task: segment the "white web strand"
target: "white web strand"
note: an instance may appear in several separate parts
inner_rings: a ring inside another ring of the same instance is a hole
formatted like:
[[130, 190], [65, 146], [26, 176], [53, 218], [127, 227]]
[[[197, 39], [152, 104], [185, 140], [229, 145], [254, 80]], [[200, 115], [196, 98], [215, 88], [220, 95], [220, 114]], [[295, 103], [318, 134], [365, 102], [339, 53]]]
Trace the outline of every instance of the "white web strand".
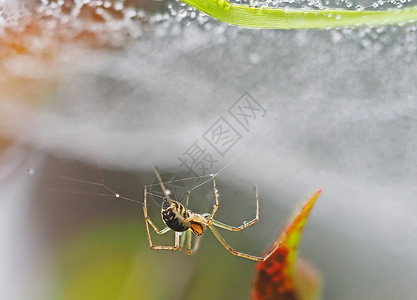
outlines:
[[263, 138], [271, 129], [267, 129], [260, 135], [256, 137], [252, 143], [250, 143], [239, 152], [223, 167], [217, 172], [213, 174], [202, 176], [199, 178], [206, 177], [210, 177], [209, 179], [195, 186], [190, 190], [189, 191], [190, 193], [195, 189], [207, 183], [217, 176], [222, 172], [231, 164], [243, 153], [256, 144], [259, 139], [259, 138]]
[[[63, 193], [68, 194], [83, 195], [100, 196], [120, 199], [143, 205], [143, 202], [124, 196], [107, 186], [104, 182], [97, 182], [89, 180], [85, 180], [68, 176], [49, 173], [50, 172], [40, 171], [31, 168], [27, 170], [28, 175], [33, 176], [40, 174], [46, 178], [56, 179], [65, 182], [71, 182], [94, 186], [102, 188], [110, 193], [105, 193], [89, 191], [81, 190], [70, 190], [51, 187], [44, 187], [41, 189], [48, 191], [56, 193]], [[209, 179], [203, 182], [205, 183], [210, 181], [213, 175], [206, 175], [204, 176], [199, 176], [186, 178], [164, 181], [164, 184], [170, 184], [178, 182], [193, 180], [209, 177]], [[147, 194], [151, 196], [163, 199], [164, 196], [154, 193], [147, 191]], [[143, 186], [148, 187], [159, 186], [159, 183], [151, 184]], [[100, 167], [100, 172], [101, 180], [103, 181], [103, 176]], [[201, 186], [202, 184], [197, 185]]]
[[[100, 171], [100, 176], [101, 182], [97, 182], [88, 180], [61, 175], [53, 174], [43, 171], [36, 171], [32, 168], [27, 170], [27, 173], [32, 176], [36, 173], [39, 173], [46, 177], [62, 180], [62, 181], [73, 182], [93, 186], [97, 186], [103, 188], [110, 193], [105, 193], [77, 190], [69, 190], [47, 187], [42, 189], [53, 192], [70, 194], [87, 195], [109, 197], [120, 199], [143, 205], [143, 202], [124, 196], [105, 185], [100, 162], [98, 162], [98, 167]], [[257, 136], [252, 143], [249, 144], [238, 153], [224, 166], [220, 170], [213, 174], [176, 179], [174, 179], [175, 175], [169, 180], [163, 182], [165, 185], [180, 182], [184, 182], [192, 180], [197, 180], [207, 178], [207, 179], [200, 183], [195, 185], [189, 190], [185, 192], [190, 193], [196, 189], [208, 183], [226, 169], [230, 165], [239, 158], [239, 156], [257, 143], [258, 139], [266, 135], [270, 130], [270, 129], [263, 131], [263, 134]], [[147, 189], [147, 195], [163, 199], [165, 196], [151, 192]], [[143, 186], [147, 188], [157, 186], [161, 186], [159, 182]]]
[[[72, 182], [84, 184], [101, 187], [112, 194], [104, 193], [94, 192], [78, 190], [69, 190], [47, 187], [43, 189], [48, 191], [55, 192], [65, 193], [69, 194], [73, 194], [92, 195], [97, 196], [112, 197], [140, 204], [144, 204], [137, 200], [127, 197], [121, 195], [113, 190], [103, 183], [85, 180], [62, 175], [52, 174], [47, 172], [41, 171], [36, 171], [46, 177], [57, 179], [68, 182]], [[27, 171], [29, 175], [35, 175], [35, 169], [28, 169]]]

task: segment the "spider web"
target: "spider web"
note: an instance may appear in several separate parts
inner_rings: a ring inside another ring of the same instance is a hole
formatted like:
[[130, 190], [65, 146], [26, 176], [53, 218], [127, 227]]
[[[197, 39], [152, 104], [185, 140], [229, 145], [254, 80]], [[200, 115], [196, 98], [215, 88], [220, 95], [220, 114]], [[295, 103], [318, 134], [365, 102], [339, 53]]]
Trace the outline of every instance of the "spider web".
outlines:
[[[47, 186], [40, 188], [49, 192], [58, 193], [80, 195], [86, 195], [113, 198], [117, 200], [122, 200], [140, 204], [144, 204], [140, 199], [140, 195], [134, 198], [125, 196], [120, 192], [113, 188], [104, 180], [102, 168], [98, 166], [100, 181], [86, 180], [81, 178], [52, 173], [39, 169], [35, 169], [33, 168], [27, 169], [27, 175], [32, 176], [41, 177], [47, 179], [51, 179], [56, 182], [74, 184], [75, 187], [71, 189], [52, 186]], [[172, 198], [180, 202], [184, 200], [186, 193], [190, 193], [197, 188], [211, 181], [213, 177], [217, 176], [220, 172], [214, 174], [184, 178], [175, 173], [169, 172], [164, 172], [161, 175], [169, 193]], [[148, 190], [147, 195], [152, 197], [148, 197], [148, 202], [150, 198], [155, 204], [160, 205], [161, 201], [165, 196], [155, 175], [152, 184], [147, 184], [142, 187], [142, 191], [146, 186]], [[192, 184], [190, 189], [187, 189], [187, 182], [196, 182], [200, 182], [197, 184]]]
[[[113, 198], [117, 200], [123, 200], [144, 205], [140, 199], [140, 194], [133, 198], [128, 197], [110, 186], [106, 181], [103, 175], [103, 170], [99, 161], [97, 165], [99, 181], [90, 180], [53, 173], [39, 169], [29, 168], [26, 173], [30, 176], [38, 176], [64, 182], [76, 184], [75, 188], [69, 189], [47, 186], [41, 189], [51, 192], [81, 195], [99, 196]], [[162, 172], [161, 175], [162, 180], [168, 191], [170, 197], [179, 202], [184, 202], [187, 192], [192, 196], [192, 192], [206, 185], [225, 170], [245, 152], [254, 145], [263, 137], [269, 133], [270, 128], [256, 137], [247, 145], [237, 153], [221, 168], [217, 172], [206, 175], [187, 177], [182, 177], [180, 173], [168, 172]], [[141, 189], [143, 193], [145, 187], [147, 188], [148, 204], [150, 200], [159, 207], [161, 204], [161, 200], [166, 196], [162, 190], [160, 183], [154, 173], [153, 182], [145, 185]], [[98, 191], [91, 191], [92, 187], [98, 188]]]

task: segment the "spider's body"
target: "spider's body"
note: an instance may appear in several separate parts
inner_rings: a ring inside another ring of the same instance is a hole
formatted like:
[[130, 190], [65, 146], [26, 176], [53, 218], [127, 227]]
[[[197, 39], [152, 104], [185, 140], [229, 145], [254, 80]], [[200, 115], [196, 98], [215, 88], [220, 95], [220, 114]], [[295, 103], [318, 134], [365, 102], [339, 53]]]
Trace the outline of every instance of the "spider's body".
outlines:
[[[211, 213], [205, 213], [201, 214], [195, 213], [188, 209], [188, 204], [190, 193], [187, 193], [186, 202], [185, 206], [179, 202], [169, 198], [170, 192], [166, 187], [156, 167], [155, 172], [165, 196], [161, 208], [161, 215], [164, 222], [167, 226], [164, 230], [159, 230], [154, 224], [148, 216], [147, 209], [147, 187], [144, 188], [144, 202], [143, 209], [150, 248], [156, 250], [180, 250], [183, 248], [185, 241], [187, 241], [186, 248], [188, 254], [194, 253], [198, 249], [200, 238], [207, 226], [218, 240], [228, 251], [234, 255], [257, 261], [265, 261], [280, 247], [280, 242], [264, 256], [260, 257], [240, 252], [233, 250], [220, 234], [214, 226], [231, 231], [240, 231], [245, 228], [254, 224], [259, 220], [259, 206], [258, 191], [255, 186], [256, 198], [256, 217], [252, 220], [248, 222], [243, 222], [243, 225], [237, 227], [226, 224], [213, 219], [219, 207], [219, 195], [214, 177], [212, 178], [215, 197], [215, 203]], [[162, 246], [153, 244], [149, 225], [152, 226], [156, 233], [163, 234], [171, 230], [175, 232], [175, 246]], [[192, 232], [198, 237], [192, 248]]]
[[201, 235], [205, 229], [205, 218], [201, 215], [192, 213], [191, 211], [186, 208], [180, 203], [176, 201], [172, 200], [168, 198], [164, 198], [161, 210], [161, 215], [164, 222], [168, 227], [174, 231], [178, 232], [182, 232], [190, 230], [197, 235]]
[[190, 227], [190, 223], [185, 221], [185, 219], [189, 218], [189, 214], [187, 210], [181, 203], [165, 198], [162, 204], [161, 213], [162, 218], [164, 222], [168, 227], [174, 231], [179, 232], [187, 231]]

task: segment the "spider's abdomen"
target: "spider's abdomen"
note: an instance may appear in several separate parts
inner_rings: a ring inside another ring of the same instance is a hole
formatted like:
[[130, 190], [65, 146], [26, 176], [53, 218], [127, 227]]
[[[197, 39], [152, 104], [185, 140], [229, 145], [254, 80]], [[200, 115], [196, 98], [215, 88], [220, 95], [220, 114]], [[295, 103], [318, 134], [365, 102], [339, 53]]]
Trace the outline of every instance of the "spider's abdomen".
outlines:
[[188, 230], [190, 227], [190, 222], [184, 222], [184, 218], [185, 219], [189, 217], [187, 210], [181, 203], [168, 199], [164, 199], [162, 206], [161, 212], [162, 218], [164, 222], [168, 227], [174, 231], [181, 232]]

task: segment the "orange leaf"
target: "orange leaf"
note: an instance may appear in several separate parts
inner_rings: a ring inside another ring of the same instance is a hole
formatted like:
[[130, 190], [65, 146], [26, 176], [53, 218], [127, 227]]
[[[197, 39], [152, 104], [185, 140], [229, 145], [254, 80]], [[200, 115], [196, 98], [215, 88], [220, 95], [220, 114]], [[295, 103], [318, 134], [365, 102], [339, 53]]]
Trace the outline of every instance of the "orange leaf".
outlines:
[[264, 262], [258, 262], [252, 288], [252, 300], [314, 300], [318, 298], [320, 286], [320, 276], [313, 266], [304, 261], [297, 258], [297, 248], [301, 239], [301, 234], [310, 212], [322, 190], [318, 190], [315, 194], [304, 206], [292, 222], [287, 227], [273, 246], [280, 245], [271, 257]]

